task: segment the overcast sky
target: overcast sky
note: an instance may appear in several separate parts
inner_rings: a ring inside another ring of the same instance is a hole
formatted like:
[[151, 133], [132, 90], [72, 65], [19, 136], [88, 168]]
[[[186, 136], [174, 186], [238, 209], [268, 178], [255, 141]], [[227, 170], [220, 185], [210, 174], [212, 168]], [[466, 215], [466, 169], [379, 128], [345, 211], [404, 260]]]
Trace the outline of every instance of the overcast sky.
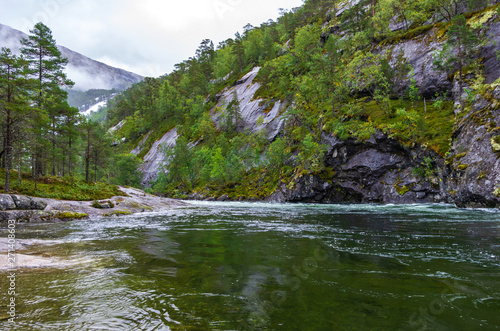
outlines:
[[269, 19], [275, 20], [279, 15], [279, 8], [290, 9], [301, 5], [303, 0], [120, 0], [0, 0], [0, 23], [4, 24], [27, 33], [38, 22], [44, 22], [52, 31], [57, 43], [96, 60], [146, 76], [158, 76], [169, 72], [173, 69], [173, 65], [182, 61], [193, 55], [201, 40], [208, 38], [214, 41], [215, 47], [221, 41], [234, 37], [235, 32], [240, 31], [248, 23], [257, 26]]

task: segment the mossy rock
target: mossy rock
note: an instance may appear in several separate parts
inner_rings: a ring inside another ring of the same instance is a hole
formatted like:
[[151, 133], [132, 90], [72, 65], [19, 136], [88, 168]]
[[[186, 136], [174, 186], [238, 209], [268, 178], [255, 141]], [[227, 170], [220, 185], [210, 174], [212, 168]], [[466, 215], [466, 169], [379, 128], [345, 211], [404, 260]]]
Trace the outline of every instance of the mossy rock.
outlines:
[[490, 142], [491, 142], [491, 147], [492, 145], [493, 152], [497, 153], [500, 152], [500, 135], [492, 138]]
[[412, 190], [412, 189], [415, 185], [415, 183], [412, 183], [408, 185], [403, 185], [402, 187], [397, 184], [394, 184], [394, 187], [397, 192], [402, 196], [403, 196], [407, 193]]
[[54, 218], [55, 218], [63, 220], [74, 220], [88, 218], [88, 214], [84, 213], [73, 212], [65, 211], [57, 211], [53, 213]]
[[121, 216], [127, 216], [133, 214], [129, 211], [114, 211], [110, 213], [103, 214], [104, 217]]

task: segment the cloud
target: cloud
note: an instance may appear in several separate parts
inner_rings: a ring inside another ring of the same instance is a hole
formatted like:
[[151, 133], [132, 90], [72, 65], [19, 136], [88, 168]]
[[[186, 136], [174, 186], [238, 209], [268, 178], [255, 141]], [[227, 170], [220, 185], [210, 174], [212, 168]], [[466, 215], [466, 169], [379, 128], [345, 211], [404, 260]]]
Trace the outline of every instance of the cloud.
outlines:
[[278, 15], [278, 8], [292, 8], [301, 5], [301, 0], [169, 0], [16, 0], [0, 0], [0, 22], [25, 32], [37, 22], [42, 21], [52, 29], [54, 37], [58, 43], [94, 59], [132, 71], [145, 76], [158, 76], [171, 71], [174, 65], [193, 55], [201, 40], [208, 38], [213, 40], [214, 44], [231, 37], [247, 23], [257, 26], [269, 19], [276, 19]]

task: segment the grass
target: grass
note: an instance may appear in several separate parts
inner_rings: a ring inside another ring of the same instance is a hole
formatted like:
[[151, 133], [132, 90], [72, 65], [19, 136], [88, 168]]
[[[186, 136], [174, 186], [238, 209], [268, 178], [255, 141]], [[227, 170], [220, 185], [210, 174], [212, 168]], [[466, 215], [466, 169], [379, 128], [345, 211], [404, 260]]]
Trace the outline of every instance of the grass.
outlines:
[[[99, 182], [95, 183], [86, 181], [71, 177], [45, 177], [38, 179], [37, 189], [34, 188], [34, 181], [30, 174], [22, 173], [22, 185], [19, 181], [17, 171], [11, 171], [11, 190], [8, 194], [20, 194], [34, 197], [49, 198], [63, 200], [86, 201], [109, 199], [114, 196], [125, 194], [119, 190], [117, 186]], [[0, 187], [1, 192], [4, 193], [4, 189], [5, 169], [0, 169], [1, 182]]]

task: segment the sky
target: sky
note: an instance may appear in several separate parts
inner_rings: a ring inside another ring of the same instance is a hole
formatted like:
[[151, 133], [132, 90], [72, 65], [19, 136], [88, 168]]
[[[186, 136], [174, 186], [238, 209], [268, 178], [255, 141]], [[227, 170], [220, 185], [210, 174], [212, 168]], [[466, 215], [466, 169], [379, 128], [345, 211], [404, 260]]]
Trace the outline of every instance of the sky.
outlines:
[[280, 8], [289, 9], [302, 5], [302, 0], [140, 0], [0, 0], [0, 22], [13, 28], [28, 33], [37, 22], [42, 22], [50, 28], [57, 43], [98, 61], [145, 76], [157, 77], [172, 71], [175, 65], [192, 56], [203, 39], [213, 39], [215, 47], [221, 41], [232, 38], [237, 31], [242, 32], [242, 27], [249, 23], [256, 27], [270, 19], [277, 20]]

